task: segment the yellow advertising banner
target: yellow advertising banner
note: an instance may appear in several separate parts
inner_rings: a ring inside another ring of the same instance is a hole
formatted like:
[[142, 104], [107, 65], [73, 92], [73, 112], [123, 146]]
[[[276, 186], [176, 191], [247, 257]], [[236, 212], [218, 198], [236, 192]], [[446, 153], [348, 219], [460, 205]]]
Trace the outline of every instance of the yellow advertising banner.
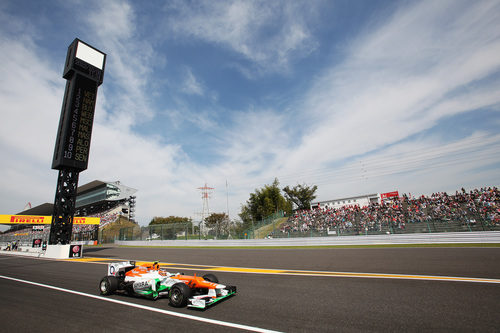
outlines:
[[[28, 215], [0, 215], [0, 224], [49, 224], [50, 226], [52, 220], [52, 216], [40, 216], [34, 215], [36, 216]], [[94, 217], [74, 217], [73, 221], [73, 225], [96, 225], [100, 224], [100, 218]]]

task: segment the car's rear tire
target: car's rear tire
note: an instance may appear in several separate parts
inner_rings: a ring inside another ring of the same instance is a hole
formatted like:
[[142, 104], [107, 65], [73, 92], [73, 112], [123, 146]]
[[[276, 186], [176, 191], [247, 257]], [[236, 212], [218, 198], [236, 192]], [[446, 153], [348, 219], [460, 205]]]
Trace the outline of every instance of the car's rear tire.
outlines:
[[203, 279], [207, 281], [215, 283], [219, 283], [219, 281], [217, 277], [215, 275], [211, 274], [207, 274], [203, 276]]
[[105, 295], [105, 296], [113, 294], [118, 288], [119, 284], [119, 282], [117, 278], [113, 276], [105, 276], [101, 281], [99, 285], [99, 288], [101, 295]]
[[172, 286], [169, 292], [169, 301], [172, 306], [177, 307], [184, 307], [188, 304], [188, 300], [190, 299], [192, 295], [192, 291], [191, 290], [185, 283], [181, 282], [177, 283]]

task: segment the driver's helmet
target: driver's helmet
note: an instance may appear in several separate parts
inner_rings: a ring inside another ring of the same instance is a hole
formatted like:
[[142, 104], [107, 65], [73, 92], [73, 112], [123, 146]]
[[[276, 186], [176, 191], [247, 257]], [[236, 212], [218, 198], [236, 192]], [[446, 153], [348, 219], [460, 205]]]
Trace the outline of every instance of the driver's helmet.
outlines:
[[160, 266], [158, 262], [159, 261], [155, 261], [152, 266], [151, 269], [154, 270], [159, 270]]

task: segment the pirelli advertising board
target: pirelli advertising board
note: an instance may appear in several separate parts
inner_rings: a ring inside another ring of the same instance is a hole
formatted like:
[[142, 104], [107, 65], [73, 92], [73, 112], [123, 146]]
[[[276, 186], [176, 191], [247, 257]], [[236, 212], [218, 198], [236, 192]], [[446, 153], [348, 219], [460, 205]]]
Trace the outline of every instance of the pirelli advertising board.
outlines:
[[[0, 224], [27, 224], [25, 225], [32, 224], [46, 224], [50, 225], [52, 220], [52, 216], [24, 215], [0, 215]], [[74, 217], [73, 221], [73, 225], [100, 225], [100, 218], [94, 217]]]
[[52, 169], [72, 168], [80, 171], [87, 170], [97, 91], [98, 87], [102, 82], [106, 55], [93, 47], [76, 38], [69, 47], [63, 76], [67, 81], [53, 157]]

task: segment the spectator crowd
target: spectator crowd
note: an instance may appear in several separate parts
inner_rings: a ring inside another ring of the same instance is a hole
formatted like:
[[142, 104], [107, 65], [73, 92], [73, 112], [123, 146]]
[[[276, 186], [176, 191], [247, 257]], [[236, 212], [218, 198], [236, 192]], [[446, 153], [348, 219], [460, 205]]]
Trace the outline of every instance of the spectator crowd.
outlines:
[[474, 226], [479, 222], [489, 230], [500, 228], [500, 193], [497, 187], [489, 187], [472, 190], [468, 192], [462, 188], [453, 195], [449, 195], [445, 192], [435, 193], [430, 196], [424, 196], [416, 197], [405, 195], [382, 200], [376, 203], [371, 203], [367, 206], [350, 205], [339, 208], [322, 207], [309, 210], [301, 210], [294, 213], [280, 228], [282, 233], [302, 233], [312, 231], [323, 233], [334, 229], [337, 234], [394, 231], [404, 232], [407, 227], [418, 223], [431, 222], [435, 223], [444, 222], [454, 223], [465, 226]]

